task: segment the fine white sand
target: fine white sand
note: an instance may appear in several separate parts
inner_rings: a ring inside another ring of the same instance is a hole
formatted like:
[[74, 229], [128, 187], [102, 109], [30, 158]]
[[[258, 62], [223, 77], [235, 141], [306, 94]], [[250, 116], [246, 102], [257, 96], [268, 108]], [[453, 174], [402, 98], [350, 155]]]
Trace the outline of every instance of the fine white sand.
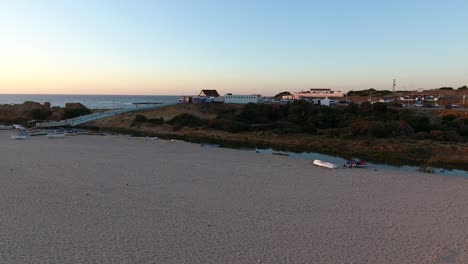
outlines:
[[38, 137], [23, 141], [12, 141], [4, 130], [0, 135], [0, 263], [468, 263], [468, 179], [417, 173], [378, 171], [370, 169], [339, 169], [334, 171], [313, 167], [310, 162], [282, 156], [264, 155], [248, 151], [213, 148], [182, 142], [155, 141], [121, 136], [80, 136], [54, 140]]

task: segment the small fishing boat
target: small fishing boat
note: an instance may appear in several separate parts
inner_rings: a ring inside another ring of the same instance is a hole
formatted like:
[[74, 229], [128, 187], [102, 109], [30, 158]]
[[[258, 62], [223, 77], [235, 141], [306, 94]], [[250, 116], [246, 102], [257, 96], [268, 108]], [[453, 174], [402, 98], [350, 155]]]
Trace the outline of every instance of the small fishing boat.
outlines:
[[28, 138], [28, 136], [26, 135], [11, 135], [11, 139], [20, 140], [24, 140]]
[[12, 130], [13, 128], [13, 126], [10, 126], [0, 125], [0, 130]]
[[23, 131], [27, 129], [23, 126], [18, 124], [14, 124], [13, 127], [14, 129]]
[[338, 168], [339, 167], [335, 164], [319, 160], [314, 160], [313, 165], [314, 165], [327, 168], [334, 169]]
[[349, 168], [355, 167], [357, 168], [361, 168], [367, 166], [367, 162], [357, 158], [351, 158], [348, 162], [347, 160], [347, 164]]
[[41, 136], [46, 135], [49, 133], [42, 131], [35, 131], [31, 132], [27, 132], [29, 133], [29, 136]]

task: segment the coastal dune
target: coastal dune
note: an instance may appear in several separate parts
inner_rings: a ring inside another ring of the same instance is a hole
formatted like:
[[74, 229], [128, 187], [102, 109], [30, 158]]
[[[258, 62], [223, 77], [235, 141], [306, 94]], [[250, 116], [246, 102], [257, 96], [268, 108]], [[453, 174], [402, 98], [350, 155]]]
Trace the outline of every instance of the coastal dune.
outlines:
[[2, 263], [464, 263], [468, 262], [468, 182], [465, 178], [406, 172], [378, 171], [371, 169], [346, 169], [330, 170], [313, 167], [309, 161], [280, 156], [258, 154], [253, 151], [203, 147], [197, 144], [121, 136], [81, 136], [55, 140], [37, 137], [22, 141], [11, 140], [8, 132], [0, 132], [0, 141], [2, 148], [0, 163], [0, 259]]

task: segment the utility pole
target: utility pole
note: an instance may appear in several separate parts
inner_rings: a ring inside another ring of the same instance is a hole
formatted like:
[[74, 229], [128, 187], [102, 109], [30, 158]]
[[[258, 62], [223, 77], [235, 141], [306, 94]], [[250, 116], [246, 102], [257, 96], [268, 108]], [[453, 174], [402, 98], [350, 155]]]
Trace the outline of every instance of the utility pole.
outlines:
[[396, 79], [393, 79], [393, 90], [392, 88], [393, 94], [392, 93], [393, 96], [393, 101], [396, 102], [395, 88], [396, 86]]

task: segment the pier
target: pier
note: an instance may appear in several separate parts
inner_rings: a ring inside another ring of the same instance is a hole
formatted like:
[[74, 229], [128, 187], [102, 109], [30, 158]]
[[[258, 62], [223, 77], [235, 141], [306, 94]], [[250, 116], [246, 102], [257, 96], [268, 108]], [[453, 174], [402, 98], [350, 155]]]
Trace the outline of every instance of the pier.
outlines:
[[70, 126], [72, 127], [100, 119], [122, 114], [139, 111], [146, 110], [154, 109], [169, 106], [175, 105], [178, 103], [172, 103], [166, 104], [160, 103], [160, 104], [142, 107], [134, 108], [125, 108], [109, 110], [81, 116], [64, 120], [39, 123], [36, 123], [36, 128], [64, 127]]

